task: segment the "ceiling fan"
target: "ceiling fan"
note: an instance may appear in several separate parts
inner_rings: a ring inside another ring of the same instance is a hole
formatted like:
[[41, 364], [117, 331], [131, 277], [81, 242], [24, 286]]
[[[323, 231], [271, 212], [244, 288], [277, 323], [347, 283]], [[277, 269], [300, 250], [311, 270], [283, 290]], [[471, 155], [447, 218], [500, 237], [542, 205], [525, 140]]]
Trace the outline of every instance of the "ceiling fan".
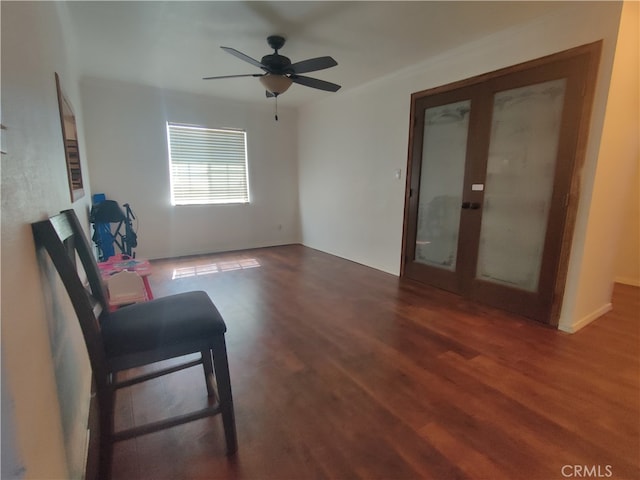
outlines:
[[289, 58], [278, 53], [285, 43], [285, 38], [278, 35], [273, 35], [266, 38], [269, 45], [275, 52], [262, 57], [260, 62], [239, 51], [229, 47], [221, 47], [224, 51], [261, 69], [265, 73], [204, 77], [203, 80], [245, 77], [257, 77], [265, 88], [267, 97], [276, 97], [284, 92], [294, 83], [309, 87], [326, 91], [335, 92], [342, 86], [327, 81], [300, 75], [301, 74], [325, 69], [336, 66], [337, 62], [331, 57], [327, 56], [314, 58], [297, 62], [292, 64]]

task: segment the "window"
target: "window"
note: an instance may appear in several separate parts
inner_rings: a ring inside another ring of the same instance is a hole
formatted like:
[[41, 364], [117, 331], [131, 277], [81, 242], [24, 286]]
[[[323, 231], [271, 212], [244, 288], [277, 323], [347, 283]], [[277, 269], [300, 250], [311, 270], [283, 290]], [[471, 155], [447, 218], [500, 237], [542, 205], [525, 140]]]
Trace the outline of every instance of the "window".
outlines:
[[246, 132], [239, 130], [206, 128], [201, 126], [183, 125], [167, 122], [171, 184], [171, 205], [249, 203], [246, 144]]

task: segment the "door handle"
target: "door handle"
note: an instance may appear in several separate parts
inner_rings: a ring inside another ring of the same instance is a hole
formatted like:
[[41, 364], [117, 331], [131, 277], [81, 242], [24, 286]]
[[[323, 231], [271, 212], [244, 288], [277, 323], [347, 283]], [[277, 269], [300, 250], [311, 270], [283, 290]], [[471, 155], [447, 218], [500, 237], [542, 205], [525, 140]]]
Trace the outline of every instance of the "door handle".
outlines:
[[463, 202], [461, 206], [462, 209], [470, 209], [475, 210], [480, 209], [481, 205], [479, 202]]

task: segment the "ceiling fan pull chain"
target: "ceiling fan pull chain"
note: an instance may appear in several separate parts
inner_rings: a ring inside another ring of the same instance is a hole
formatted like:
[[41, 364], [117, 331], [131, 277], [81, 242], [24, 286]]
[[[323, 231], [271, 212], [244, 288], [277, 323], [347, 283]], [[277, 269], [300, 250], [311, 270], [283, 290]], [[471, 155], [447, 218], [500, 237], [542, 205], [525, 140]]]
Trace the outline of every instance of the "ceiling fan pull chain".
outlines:
[[275, 99], [275, 121], [278, 121], [278, 98], [276, 94]]

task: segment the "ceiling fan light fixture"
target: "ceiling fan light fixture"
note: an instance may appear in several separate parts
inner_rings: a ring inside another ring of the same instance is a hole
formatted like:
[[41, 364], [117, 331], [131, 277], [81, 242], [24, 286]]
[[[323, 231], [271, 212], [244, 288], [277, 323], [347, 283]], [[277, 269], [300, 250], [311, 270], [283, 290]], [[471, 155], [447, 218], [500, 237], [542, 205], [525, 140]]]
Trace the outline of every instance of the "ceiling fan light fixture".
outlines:
[[275, 95], [278, 95], [283, 93], [291, 86], [292, 82], [291, 78], [290, 78], [285, 75], [267, 74], [260, 77], [259, 79], [262, 84], [265, 88], [267, 90]]

